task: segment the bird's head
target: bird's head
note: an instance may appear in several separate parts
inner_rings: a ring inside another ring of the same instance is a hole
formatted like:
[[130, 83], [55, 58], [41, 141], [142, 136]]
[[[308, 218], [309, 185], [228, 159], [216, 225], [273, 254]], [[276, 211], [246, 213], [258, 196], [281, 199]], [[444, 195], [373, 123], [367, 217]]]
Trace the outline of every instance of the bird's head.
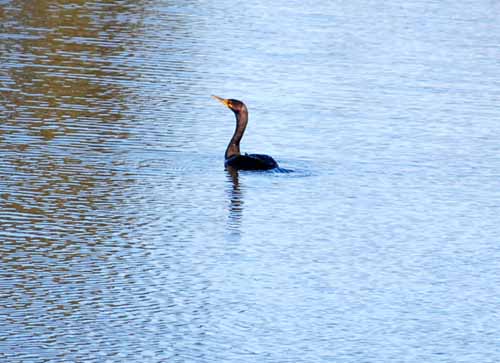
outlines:
[[212, 97], [223, 104], [234, 112], [238, 113], [242, 111], [246, 111], [247, 109], [244, 103], [238, 100], [232, 99], [224, 99], [220, 97], [213, 95]]

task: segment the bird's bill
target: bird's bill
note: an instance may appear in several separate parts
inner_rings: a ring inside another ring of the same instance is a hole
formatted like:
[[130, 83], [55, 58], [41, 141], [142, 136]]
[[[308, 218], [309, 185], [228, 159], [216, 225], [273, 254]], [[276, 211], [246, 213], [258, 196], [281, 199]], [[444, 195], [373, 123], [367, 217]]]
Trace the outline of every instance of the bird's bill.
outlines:
[[229, 101], [228, 99], [224, 99], [220, 97], [213, 95], [212, 94], [212, 98], [213, 98], [225, 105], [227, 107], [229, 107]]

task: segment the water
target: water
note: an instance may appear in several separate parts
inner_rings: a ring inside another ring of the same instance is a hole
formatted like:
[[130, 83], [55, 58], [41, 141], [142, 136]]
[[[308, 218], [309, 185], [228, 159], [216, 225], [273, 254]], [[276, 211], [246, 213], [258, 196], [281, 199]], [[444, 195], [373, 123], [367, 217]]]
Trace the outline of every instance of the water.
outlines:
[[[500, 121], [500, 3], [493, 1], [323, 2], [163, 1], [0, 1], [0, 359], [9, 362], [499, 362], [500, 254], [500, 147], [498, 129]], [[291, 173], [270, 172], [230, 174], [223, 169], [223, 153], [235, 125], [232, 113], [210, 98], [211, 94], [245, 100], [250, 110], [250, 122], [242, 146], [244, 151], [270, 154]]]

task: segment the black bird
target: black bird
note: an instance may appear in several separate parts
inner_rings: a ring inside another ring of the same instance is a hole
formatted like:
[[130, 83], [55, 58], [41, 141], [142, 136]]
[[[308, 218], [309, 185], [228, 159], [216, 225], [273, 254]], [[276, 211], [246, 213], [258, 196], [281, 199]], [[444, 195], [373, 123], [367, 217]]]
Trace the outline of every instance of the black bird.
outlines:
[[234, 112], [236, 119], [236, 128], [234, 133], [225, 152], [225, 166], [239, 170], [270, 170], [278, 167], [278, 163], [270, 156], [261, 154], [247, 154], [241, 155], [240, 150], [240, 142], [242, 138], [248, 122], [248, 111], [246, 105], [241, 101], [233, 99], [226, 99], [216, 96], [211, 96], [226, 106]]

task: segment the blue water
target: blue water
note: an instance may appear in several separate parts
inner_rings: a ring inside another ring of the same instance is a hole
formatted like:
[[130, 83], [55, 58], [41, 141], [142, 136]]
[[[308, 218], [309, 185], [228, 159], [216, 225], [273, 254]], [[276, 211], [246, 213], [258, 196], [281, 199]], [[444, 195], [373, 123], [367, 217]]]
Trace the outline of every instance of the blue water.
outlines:
[[[13, 362], [500, 362], [500, 135], [500, 3], [493, 1], [393, 1], [217, 2], [113, 1], [105, 2], [0, 0], [0, 361]], [[232, 113], [209, 97], [213, 94], [245, 101], [251, 114], [241, 151], [271, 154], [286, 171], [229, 173], [223, 169], [223, 153], [235, 126]]]

